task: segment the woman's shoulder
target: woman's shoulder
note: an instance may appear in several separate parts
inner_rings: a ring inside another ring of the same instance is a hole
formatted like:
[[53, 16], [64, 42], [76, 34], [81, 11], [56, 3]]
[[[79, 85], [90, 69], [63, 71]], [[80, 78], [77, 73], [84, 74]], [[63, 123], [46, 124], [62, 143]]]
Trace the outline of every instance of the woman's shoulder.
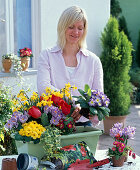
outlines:
[[81, 51], [83, 54], [85, 56], [96, 59], [98, 60], [99, 58], [96, 54], [89, 50], [85, 48], [83, 49], [81, 49]]
[[62, 50], [61, 49], [59, 46], [56, 45], [52, 47], [47, 47], [47, 48], [41, 51], [41, 53], [55, 53]]

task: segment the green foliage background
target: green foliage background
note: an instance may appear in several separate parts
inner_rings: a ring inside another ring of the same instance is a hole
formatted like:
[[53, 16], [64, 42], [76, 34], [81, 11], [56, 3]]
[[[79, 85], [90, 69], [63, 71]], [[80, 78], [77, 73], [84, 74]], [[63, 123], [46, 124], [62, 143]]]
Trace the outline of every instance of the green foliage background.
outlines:
[[132, 50], [132, 45], [123, 31], [121, 32], [119, 31], [119, 27], [118, 20], [114, 17], [110, 17], [110, 18], [102, 34], [101, 40], [103, 49], [101, 56], [101, 60], [103, 65], [104, 75], [104, 85], [105, 93], [110, 99], [110, 106], [109, 104], [110, 111], [110, 115], [113, 116], [127, 115], [129, 113], [128, 111], [130, 104], [130, 93], [131, 85], [129, 81], [130, 79], [129, 72], [132, 61], [132, 54], [131, 56]]

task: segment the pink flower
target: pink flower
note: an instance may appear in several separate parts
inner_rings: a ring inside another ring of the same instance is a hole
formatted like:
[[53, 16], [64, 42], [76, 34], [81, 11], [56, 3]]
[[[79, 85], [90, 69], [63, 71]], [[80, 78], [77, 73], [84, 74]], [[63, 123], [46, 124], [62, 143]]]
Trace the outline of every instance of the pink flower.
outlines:
[[59, 127], [61, 128], [59, 129], [63, 129], [64, 128], [64, 124], [62, 123], [60, 123]]
[[81, 146], [81, 150], [80, 151], [83, 157], [87, 156], [86, 155], [86, 151], [87, 152], [83, 146]]
[[119, 142], [118, 141], [114, 141], [113, 144], [114, 145], [118, 145]]
[[114, 147], [113, 146], [112, 151], [115, 151], [117, 149]]
[[120, 143], [121, 147], [124, 148], [125, 148], [125, 144], [124, 143]]
[[132, 155], [133, 160], [134, 159], [136, 158], [136, 154], [134, 152]]
[[114, 137], [118, 139], [119, 137], [120, 139], [120, 134], [119, 133]]
[[68, 123], [67, 126], [68, 128], [72, 128], [73, 127], [71, 123]]
[[120, 147], [119, 146], [119, 150], [118, 148], [119, 152], [123, 152], [124, 150], [124, 148]]
[[124, 141], [124, 139], [123, 138], [119, 138], [120, 141]]
[[131, 156], [132, 152], [132, 150], [129, 151], [129, 156]]

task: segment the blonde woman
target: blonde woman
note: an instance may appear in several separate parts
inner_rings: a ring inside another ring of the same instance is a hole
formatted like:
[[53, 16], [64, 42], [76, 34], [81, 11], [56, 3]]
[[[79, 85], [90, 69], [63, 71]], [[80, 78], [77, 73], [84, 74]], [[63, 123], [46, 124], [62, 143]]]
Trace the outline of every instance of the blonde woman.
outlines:
[[[84, 89], [84, 85], [87, 84], [93, 89], [98, 89], [103, 91], [103, 72], [102, 65], [99, 58], [95, 54], [85, 48], [88, 46], [86, 45], [87, 23], [87, 17], [85, 11], [79, 7], [73, 6], [68, 8], [64, 11], [60, 17], [57, 28], [58, 37], [57, 41], [57, 45], [52, 48], [42, 51], [39, 58], [38, 63], [38, 68], [37, 83], [38, 91], [40, 95], [45, 91], [46, 87], [51, 87], [51, 89], [59, 90], [65, 86], [65, 84], [69, 82], [71, 85], [75, 85], [77, 88]], [[77, 121], [77, 125], [86, 125], [91, 126], [97, 124], [98, 122], [97, 116], [89, 118], [90, 120], [79, 114], [80, 109], [77, 107], [71, 116]], [[73, 92], [73, 95], [79, 95], [78, 90]]]

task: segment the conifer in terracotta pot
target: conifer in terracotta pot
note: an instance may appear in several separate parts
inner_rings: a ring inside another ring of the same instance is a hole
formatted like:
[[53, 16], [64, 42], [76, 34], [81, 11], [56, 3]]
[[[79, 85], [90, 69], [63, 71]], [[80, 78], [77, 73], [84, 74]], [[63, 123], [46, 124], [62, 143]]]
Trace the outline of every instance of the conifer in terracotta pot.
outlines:
[[119, 122], [124, 122], [126, 117], [129, 113], [130, 101], [130, 95], [131, 85], [129, 81], [130, 79], [129, 72], [132, 61], [132, 45], [125, 34], [124, 33], [119, 31], [119, 25], [117, 19], [111, 16], [105, 28], [101, 38], [102, 46], [103, 50], [101, 56], [101, 61], [103, 66], [104, 74], [104, 88], [105, 94], [109, 97], [110, 101], [110, 106], [109, 104], [110, 113], [108, 118], [107, 116], [104, 122], [104, 130], [106, 134], [109, 134], [109, 129], [111, 129], [113, 124]]

